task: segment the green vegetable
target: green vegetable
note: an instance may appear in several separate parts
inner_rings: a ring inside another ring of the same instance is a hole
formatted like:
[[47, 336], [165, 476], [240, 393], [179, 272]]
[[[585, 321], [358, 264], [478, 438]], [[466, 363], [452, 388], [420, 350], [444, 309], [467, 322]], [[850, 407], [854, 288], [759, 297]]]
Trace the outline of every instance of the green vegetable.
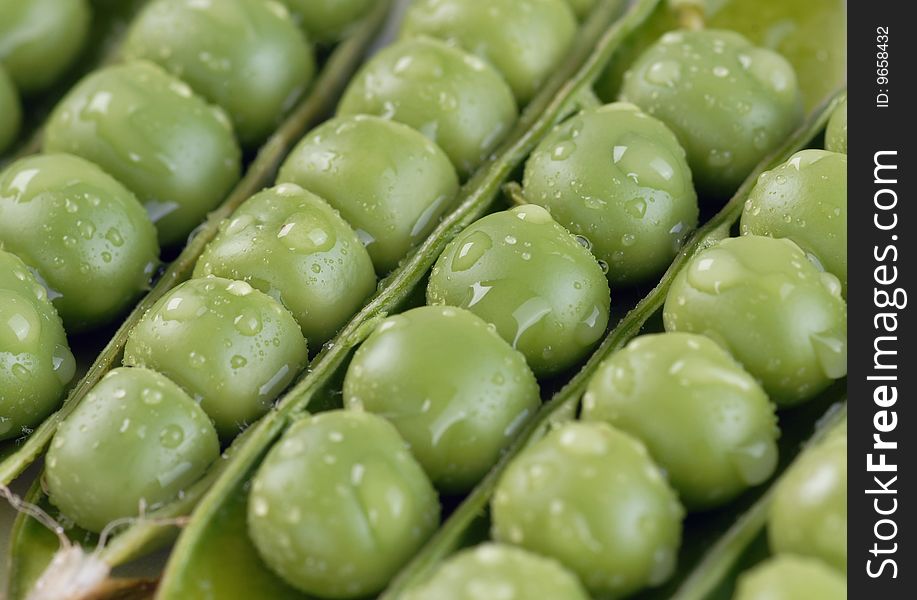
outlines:
[[221, 202], [240, 176], [240, 151], [225, 113], [194, 95], [188, 86], [151, 63], [139, 61], [100, 69], [84, 78], [56, 107], [46, 126], [44, 148], [45, 152], [68, 152], [92, 161], [132, 190], [144, 205], [158, 230], [162, 246], [180, 245], [205, 216]]
[[588, 239], [594, 254], [608, 265], [608, 277], [612, 284], [631, 284], [645, 281], [657, 275], [667, 267], [698, 223], [697, 198], [683, 150], [670, 130], [658, 120], [649, 117], [630, 104], [616, 103], [584, 111], [565, 122], [544, 139], [526, 162], [523, 191], [527, 200], [546, 207], [557, 221], [572, 232]]
[[554, 600], [589, 600], [589, 596], [575, 576], [557, 562], [508, 545], [488, 543], [459, 553], [444, 563], [428, 581], [407, 592], [403, 600], [529, 600], [539, 598]]
[[684, 504], [690, 508], [706, 509], [724, 504], [751, 486], [764, 482], [772, 475], [777, 465], [778, 452], [776, 441], [779, 433], [773, 407], [757, 382], [724, 350], [704, 336], [681, 333], [667, 333], [638, 337], [607, 359], [591, 380], [583, 401], [582, 419], [604, 421], [642, 440], [658, 465], [665, 471]]
[[835, 110], [828, 123], [825, 135], [825, 146], [827, 150], [845, 154], [847, 153], [847, 100], [845, 99]]
[[496, 70], [481, 60], [435, 39], [424, 38], [401, 41], [381, 51], [362, 68], [351, 82], [338, 108], [338, 115], [367, 114], [379, 115], [410, 126], [422, 133], [442, 148], [462, 175], [467, 176], [490, 155], [497, 145], [509, 132], [517, 117], [517, 110], [512, 91]]
[[817, 263], [840, 280], [845, 298], [847, 289], [847, 155], [819, 150], [804, 150], [795, 154], [787, 161], [759, 178], [746, 203], [741, 222], [742, 235], [763, 235], [780, 238], [789, 238], [797, 244]]
[[255, 195], [241, 205], [231, 218], [224, 221], [217, 236], [204, 251], [194, 270], [194, 277], [216, 276], [245, 281], [280, 302], [292, 313], [312, 348], [318, 348], [354, 315], [376, 288], [376, 278], [370, 258], [351, 227], [321, 198], [293, 184], [281, 184]]
[[422, 307], [385, 319], [355, 353], [344, 380], [344, 401], [347, 408], [364, 410], [383, 416], [395, 426], [438, 489], [450, 492], [465, 492], [479, 481], [495, 463], [521, 427], [540, 405], [538, 385], [523, 356], [512, 348], [483, 320], [467, 311], [450, 307]]
[[[581, 20], [588, 16], [597, 2], [597, 0], [566, 0], [566, 2], [572, 9], [576, 15]], [[626, 3], [622, 1], [622, 7]]]
[[842, 573], [847, 573], [847, 440], [845, 432], [828, 440], [804, 455], [790, 469], [776, 487], [773, 502], [769, 511], [768, 534], [771, 548], [775, 553], [805, 556], [820, 559]]
[[438, 525], [440, 507], [434, 489], [392, 425], [380, 417], [361, 412], [335, 411], [296, 422], [270, 451], [253, 479], [248, 510], [249, 534], [269, 567], [301, 591], [326, 598], [358, 598], [377, 594], [404, 563], [408, 560]]
[[638, 59], [625, 76], [620, 98], [634, 103], [669, 126], [685, 148], [696, 186], [701, 196], [729, 197], [758, 163], [786, 139], [802, 118], [802, 106], [798, 84], [791, 65], [776, 52], [753, 45], [740, 34], [728, 31], [704, 30], [667, 33]]
[[75, 365], [62, 324], [43, 287], [35, 279], [21, 260], [13, 254], [0, 250], [0, 440], [12, 439], [31, 432], [31, 428], [39, 423], [58, 406], [65, 388], [74, 375]]
[[816, 268], [797, 245], [790, 240], [756, 236], [744, 236], [724, 240], [698, 253], [673, 281], [665, 302], [664, 317], [666, 330], [700, 333], [708, 336], [728, 350], [759, 381], [776, 405], [785, 407], [808, 400], [847, 372], [847, 310], [837, 278]]
[[315, 73], [315, 61], [311, 47], [282, 5], [264, 0], [222, 0], [203, 3], [193, 0], [153, 0], [135, 20], [124, 43], [123, 53], [126, 57], [151, 60], [186, 82], [199, 94], [227, 111], [243, 144], [249, 146], [257, 145], [271, 133], [309, 85]]
[[347, 38], [371, 11], [376, 0], [280, 0], [284, 5], [288, 6], [295, 19], [310, 38], [323, 43], [330, 43]]
[[603, 423], [569, 423], [559, 427], [526, 449], [511, 462], [497, 485], [492, 502], [493, 536], [498, 541], [511, 543], [557, 560], [576, 573], [593, 595], [621, 597], [645, 587], [660, 584], [673, 573], [680, 539], [683, 511], [676, 497], [638, 440]]
[[609, 316], [610, 294], [603, 272], [589, 251], [581, 245], [542, 208], [535, 205], [526, 205], [484, 217], [468, 227], [450, 243], [437, 261], [431, 273], [427, 291], [428, 304], [458, 306], [469, 310], [495, 326], [498, 333], [524, 355], [530, 367], [539, 376], [557, 373], [576, 365], [604, 335]]
[[772, 559], [741, 576], [734, 600], [847, 600], [847, 583], [843, 576], [819, 563], [805, 558], [786, 556]]
[[0, 66], [4, 66], [23, 95], [30, 95], [45, 90], [57, 81], [79, 56], [88, 38], [91, 18], [91, 10], [86, 0], [6, 0], [0, 3]]
[[149, 287], [150, 279], [158, 262], [156, 231], [143, 208], [132, 193], [94, 164], [78, 157], [64, 154], [44, 154], [21, 159], [0, 173], [0, 247], [15, 253], [39, 274], [68, 331], [72, 333], [94, 328], [115, 321]]
[[272, 402], [300, 371], [307, 361], [306, 343], [293, 316], [276, 301], [244, 282], [218, 278], [205, 278], [185, 282], [160, 299], [134, 328], [125, 346], [124, 365], [148, 367], [164, 374], [191, 394], [214, 421], [221, 438], [230, 439], [247, 425], [268, 411]]
[[162, 375], [146, 369], [118, 368], [107, 374], [68, 418], [63, 421], [54, 437], [47, 455], [45, 477], [51, 502], [81, 527], [98, 533], [108, 524], [118, 519], [135, 516], [169, 501], [202, 476], [220, 452], [217, 434], [203, 410], [181, 389]]
[[450, 207], [458, 189], [458, 178], [450, 161], [440, 148], [410, 127], [376, 117], [360, 115], [334, 119], [318, 127], [303, 138], [287, 158], [278, 175], [278, 182], [293, 182], [317, 194], [329, 202], [357, 232], [380, 274], [385, 274], [395, 268], [411, 248], [421, 243], [434, 229], [442, 216]]
[[17, 138], [21, 126], [22, 116], [22, 109], [18, 93], [14, 84], [1, 63], [0, 65], [0, 153], [4, 152]]
[[404, 37], [430, 36], [452, 43], [492, 64], [503, 76], [520, 104], [525, 104], [532, 99], [566, 54], [576, 34], [577, 24], [575, 16], [564, 0], [491, 0], [484, 2], [477, 0], [414, 0], [405, 17], [402, 32]]

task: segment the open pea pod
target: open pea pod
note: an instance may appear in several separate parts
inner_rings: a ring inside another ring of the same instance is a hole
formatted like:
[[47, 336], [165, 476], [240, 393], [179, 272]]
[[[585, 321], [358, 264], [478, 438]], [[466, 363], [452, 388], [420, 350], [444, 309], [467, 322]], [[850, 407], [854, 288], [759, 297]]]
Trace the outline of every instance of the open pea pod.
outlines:
[[471, 530], [480, 527], [485, 518], [492, 494], [503, 472], [516, 455], [543, 435], [552, 424], [572, 418], [589, 381], [604, 360], [640, 333], [660, 330], [660, 313], [670, 286], [675, 277], [697, 251], [728, 235], [740, 216], [746, 199], [760, 174], [787, 160], [790, 156], [810, 143], [824, 128], [833, 110], [846, 96], [846, 91], [838, 91], [812, 112], [808, 119], [775, 151], [758, 165], [723, 209], [693, 234], [656, 286], [627, 313], [612, 329], [601, 345], [572, 380], [551, 398], [525, 427], [501, 460], [456, 509], [410, 564], [401, 572], [381, 598], [396, 599], [406, 590], [425, 580], [442, 561], [462, 546]]
[[811, 110], [830, 92], [844, 83], [846, 79], [846, 4], [844, 0], [814, 0], [807, 2], [792, 0], [700, 0], [696, 2], [671, 1], [660, 5], [638, 34], [625, 45], [597, 83], [597, 92], [604, 100], [616, 99], [625, 72], [639, 55], [665, 32], [679, 27], [678, 5], [701, 5], [706, 15], [706, 28], [732, 30], [742, 34], [757, 45], [776, 50], [790, 61], [796, 72], [806, 109]]
[[26, 438], [0, 443], [0, 484], [7, 484], [15, 478], [43, 452], [61, 421], [74, 410], [85, 395], [118, 360], [129, 333], [149, 308], [172, 288], [190, 277], [198, 258], [206, 246], [216, 235], [220, 223], [231, 215], [242, 202], [270, 183], [282, 160], [303, 134], [331, 110], [389, 12], [390, 2], [378, 2], [372, 12], [351, 37], [337, 46], [329, 56], [311, 89], [291, 112], [276, 132], [266, 141], [248, 167], [244, 176], [230, 192], [224, 201], [192, 235], [190, 240], [181, 253], [162, 274], [152, 289], [133, 309], [91, 364], [85, 374], [70, 391], [61, 409], [49, 417]]
[[[417, 288], [445, 246], [457, 233], [484, 213], [498, 194], [502, 183], [539, 141], [562, 116], [581, 91], [592, 81], [617, 44], [645, 18], [656, 0], [643, 0], [629, 13], [609, 29], [617, 11], [614, 1], [601, 3], [586, 24], [569, 57], [553, 77], [546, 90], [531, 103], [506, 142], [467, 183], [460, 194], [457, 209], [448, 215], [432, 234], [393, 274], [383, 281], [376, 296], [321, 352], [312, 363], [309, 373], [282, 399], [277, 409], [254, 426], [248, 443], [197, 506], [191, 521], [176, 545], [159, 591], [161, 598], [182, 598], [194, 593], [201, 574], [208, 573], [207, 560], [225, 560], [207, 550], [218, 534], [223, 518], [266, 450], [276, 438], [273, 427], [278, 419], [312, 408], [322, 395], [322, 389], [346, 363], [351, 351], [374, 327], [378, 320], [410, 302]], [[250, 552], [250, 548], [235, 548], [240, 552]], [[221, 546], [219, 556], [230, 550]]]

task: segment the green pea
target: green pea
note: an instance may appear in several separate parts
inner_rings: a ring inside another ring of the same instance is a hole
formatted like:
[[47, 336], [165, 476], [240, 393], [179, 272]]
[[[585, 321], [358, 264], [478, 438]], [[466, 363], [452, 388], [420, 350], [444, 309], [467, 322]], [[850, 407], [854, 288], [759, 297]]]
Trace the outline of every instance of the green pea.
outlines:
[[639, 441], [603, 423], [568, 423], [553, 430], [514, 459], [499, 480], [492, 503], [493, 536], [498, 541], [511, 543], [557, 560], [577, 574], [593, 595], [619, 598], [646, 587], [660, 584], [673, 573], [680, 539], [683, 511], [675, 496]]
[[208, 246], [198, 261], [194, 271], [194, 277], [216, 276], [245, 281], [280, 302], [292, 313], [312, 348], [318, 348], [335, 334], [363, 305], [376, 288], [376, 279], [371, 260], [354, 231], [323, 199], [293, 184], [281, 184], [255, 195], [240, 206], [230, 218], [221, 224], [218, 235]]
[[778, 167], [761, 175], [745, 204], [740, 226], [743, 235], [763, 235], [780, 238], [789, 238], [797, 244], [813, 259], [840, 280], [844, 298], [847, 290], [847, 155], [819, 150], [802, 150]]
[[333, 411], [296, 422], [268, 454], [254, 477], [248, 508], [248, 529], [253, 542], [268, 566], [301, 591], [325, 598], [363, 598], [379, 592], [438, 527], [440, 508], [436, 492], [392, 425], [382, 418], [363, 412]]
[[744, 236], [724, 240], [698, 253], [674, 279], [665, 301], [664, 318], [666, 330], [705, 334], [728, 350], [758, 380], [776, 405], [786, 407], [810, 399], [834, 380], [843, 377], [847, 371], [847, 310], [837, 278], [816, 268], [796, 244], [788, 240], [757, 236]]
[[24, 96], [43, 91], [56, 82], [79, 56], [88, 38], [91, 19], [91, 10], [86, 0], [8, 0], [0, 3], [0, 61]]
[[585, 357], [604, 334], [609, 315], [610, 293], [602, 270], [592, 255], [542, 208], [535, 205], [526, 205], [484, 217], [467, 228], [449, 244], [433, 268], [427, 290], [427, 304], [457, 306], [467, 309], [495, 326], [498, 333], [524, 355], [530, 367], [539, 376], [557, 373], [569, 368]]
[[701, 196], [729, 197], [759, 162], [781, 144], [802, 118], [801, 98], [796, 76], [789, 62], [774, 51], [754, 46], [743, 36], [730, 31], [704, 30], [667, 33], [639, 58], [624, 77], [621, 97], [637, 105], [669, 126], [685, 148], [695, 183]]
[[47, 453], [45, 478], [51, 502], [84, 529], [98, 533], [108, 524], [118, 519], [137, 516], [146, 510], [153, 510], [172, 499], [200, 478], [219, 456], [220, 448], [216, 433], [206, 414], [185, 392], [161, 374], [146, 369], [118, 368], [107, 374], [60, 425]]
[[292, 315], [277, 302], [244, 282], [217, 278], [206, 278], [185, 282], [160, 299], [144, 316], [131, 333], [125, 346], [124, 365], [150, 368], [164, 374], [191, 394], [214, 421], [221, 438], [230, 439], [247, 425], [268, 411], [272, 402], [302, 369], [307, 361], [306, 343]]
[[787, 556], [770, 559], [741, 576], [733, 600], [847, 600], [847, 583], [843, 576], [818, 562], [800, 557]]
[[18, 93], [13, 82], [0, 63], [0, 153], [4, 152], [16, 140], [21, 126], [22, 110]]
[[526, 104], [535, 96], [566, 54], [573, 41], [577, 31], [576, 17], [564, 0], [491, 0], [484, 2], [477, 0], [416, 0], [409, 8], [404, 20], [402, 36], [430, 36], [455, 44], [489, 62], [502, 74], [520, 104]]
[[64, 154], [45, 154], [24, 158], [12, 164], [0, 174], [0, 246], [16, 254], [39, 273], [69, 333], [91, 329], [111, 322], [128, 309], [149, 286], [150, 279], [159, 259], [156, 231], [143, 208], [133, 194], [94, 164], [78, 157]]
[[0, 440], [10, 439], [27, 434], [59, 405], [64, 390], [74, 375], [75, 365], [62, 324], [43, 287], [32, 275], [24, 263], [13, 254], [0, 250]]
[[593, 254], [608, 265], [608, 277], [612, 284], [631, 284], [645, 281], [663, 272], [679, 251], [685, 239], [697, 225], [698, 215], [697, 199], [684, 151], [671, 131], [659, 121], [649, 117], [630, 104], [618, 103], [584, 111], [559, 126], [540, 143], [525, 164], [524, 191], [527, 200], [546, 207], [560, 224], [591, 242]]
[[438, 489], [454, 492], [465, 492], [478, 482], [497, 461], [516, 433], [541, 405], [538, 385], [523, 356], [512, 348], [483, 320], [467, 311], [450, 307], [421, 307], [384, 320], [356, 352], [344, 380], [344, 400], [346, 408], [364, 410], [381, 415], [393, 423]]
[[507, 545], [486, 543], [472, 549], [464, 550], [444, 562], [427, 581], [408, 591], [403, 600], [481, 600], [488, 599], [515, 600], [528, 600], [539, 598], [554, 600], [589, 600], [589, 596], [575, 576], [556, 561]]
[[733, 499], [750, 486], [762, 483], [772, 475], [777, 465], [778, 451], [776, 440], [779, 434], [773, 408], [761, 386], [725, 351], [708, 338], [696, 334], [667, 333], [640, 336], [605, 361], [592, 379], [583, 400], [582, 419], [604, 421], [644, 442], [653, 458], [665, 471], [684, 504], [690, 508], [712, 508]]
[[829, 151], [847, 154], [847, 100], [845, 99], [833, 112], [827, 126], [825, 137], [825, 148]]
[[258, 0], [225, 0], [204, 3], [194, 0], [154, 0], [135, 19], [126, 39], [123, 52], [126, 57], [151, 60], [186, 82], [199, 94], [227, 111], [243, 144], [247, 146], [256, 145], [270, 135], [310, 83], [316, 71], [312, 48], [282, 5], [272, 1]]
[[374, 0], [280, 0], [284, 4], [288, 6], [294, 17], [308, 34], [310, 38], [326, 44], [345, 39], [370, 11], [374, 5]]
[[381, 51], [362, 68], [351, 82], [339, 106], [338, 115], [367, 114], [380, 115], [418, 130], [442, 148], [462, 175], [467, 176], [490, 155], [500, 141], [506, 136], [517, 117], [517, 108], [510, 88], [495, 69], [478, 58], [432, 38], [403, 40]]
[[151, 63], [140, 61], [101, 69], [84, 78], [56, 107], [47, 123], [44, 142], [45, 151], [75, 154], [94, 162], [136, 194], [158, 229], [160, 245], [171, 246], [183, 242], [191, 231], [220, 203], [240, 176], [240, 150], [233, 136], [231, 124], [223, 111], [206, 103], [192, 93], [188, 86]]
[[317, 194], [329, 202], [357, 232], [380, 274], [385, 274], [394, 269], [409, 250], [427, 238], [451, 203], [458, 191], [458, 177], [449, 159], [440, 148], [410, 127], [377, 117], [358, 115], [333, 119], [312, 131], [299, 142], [281, 168], [277, 182], [293, 182]]
[[794, 464], [776, 486], [769, 514], [768, 534], [771, 548], [775, 553], [807, 556], [819, 559], [841, 572], [847, 572], [847, 439], [845, 434], [827, 440], [819, 446], [808, 451]]

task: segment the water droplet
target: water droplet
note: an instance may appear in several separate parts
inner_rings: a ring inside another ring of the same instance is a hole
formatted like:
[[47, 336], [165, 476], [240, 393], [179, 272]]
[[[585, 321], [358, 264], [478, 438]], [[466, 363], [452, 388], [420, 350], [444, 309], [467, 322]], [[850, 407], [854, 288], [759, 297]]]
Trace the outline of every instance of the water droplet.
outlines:
[[847, 374], [847, 351], [846, 336], [835, 332], [822, 332], [810, 335], [810, 341], [816, 356], [816, 359], [824, 374], [831, 379], [838, 379]]
[[664, 60], [655, 63], [649, 67], [646, 72], [646, 80], [651, 84], [671, 87], [677, 84], [681, 77], [681, 67], [678, 62], [671, 60]]
[[778, 451], [776, 445], [772, 439], [765, 437], [760, 439], [752, 440], [733, 450], [730, 456], [732, 464], [734, 465], [743, 481], [749, 485], [757, 485], [766, 480], [773, 472], [776, 466], [778, 458]]
[[456, 272], [466, 271], [474, 266], [488, 250], [492, 248], [493, 243], [491, 238], [483, 231], [475, 231], [464, 238], [452, 260], [452, 270]]
[[168, 425], [161, 430], [159, 437], [160, 442], [163, 447], [171, 449], [178, 448], [184, 440], [184, 432], [181, 427], [174, 425]]

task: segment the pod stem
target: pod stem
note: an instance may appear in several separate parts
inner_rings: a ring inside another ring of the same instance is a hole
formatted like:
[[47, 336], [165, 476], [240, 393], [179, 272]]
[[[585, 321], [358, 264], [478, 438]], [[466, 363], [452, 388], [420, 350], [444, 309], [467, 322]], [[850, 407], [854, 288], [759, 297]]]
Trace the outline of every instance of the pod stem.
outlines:
[[508, 202], [515, 206], [520, 206], [530, 204], [525, 197], [522, 186], [518, 182], [512, 181], [503, 185], [502, 188], [503, 193]]
[[311, 90], [260, 149], [244, 175], [217, 210], [190, 235], [188, 243], [176, 260], [168, 267], [150, 291], [130, 313], [95, 360], [87, 372], [71, 390], [61, 409], [50, 416], [12, 453], [0, 461], [0, 484], [8, 484], [39, 456], [43, 453], [60, 422], [72, 412], [89, 391], [113, 366], [120, 356], [130, 331], [152, 305], [177, 285], [190, 277], [197, 260], [209, 242], [216, 236], [220, 222], [232, 215], [237, 207], [255, 193], [270, 184], [283, 159], [303, 134], [331, 110], [378, 32], [388, 13], [389, 0], [377, 3], [372, 14], [355, 34], [339, 45], [332, 53]]
[[712, 239], [716, 239], [740, 217], [745, 201], [760, 174], [776, 166], [807, 145], [825, 126], [832, 111], [846, 95], [845, 88], [835, 93], [776, 150], [763, 160], [746, 179], [724, 208], [693, 234], [656, 286], [611, 330], [598, 349], [576, 375], [546, 403], [526, 426], [498, 463], [464, 500], [378, 600], [395, 600], [407, 589], [426, 578], [439, 563], [458, 548], [465, 533], [473, 522], [485, 513], [498, 480], [516, 455], [543, 435], [554, 423], [575, 417], [576, 408], [589, 381], [602, 362], [638, 334], [649, 319], [661, 309], [673, 280], [693, 255]]

